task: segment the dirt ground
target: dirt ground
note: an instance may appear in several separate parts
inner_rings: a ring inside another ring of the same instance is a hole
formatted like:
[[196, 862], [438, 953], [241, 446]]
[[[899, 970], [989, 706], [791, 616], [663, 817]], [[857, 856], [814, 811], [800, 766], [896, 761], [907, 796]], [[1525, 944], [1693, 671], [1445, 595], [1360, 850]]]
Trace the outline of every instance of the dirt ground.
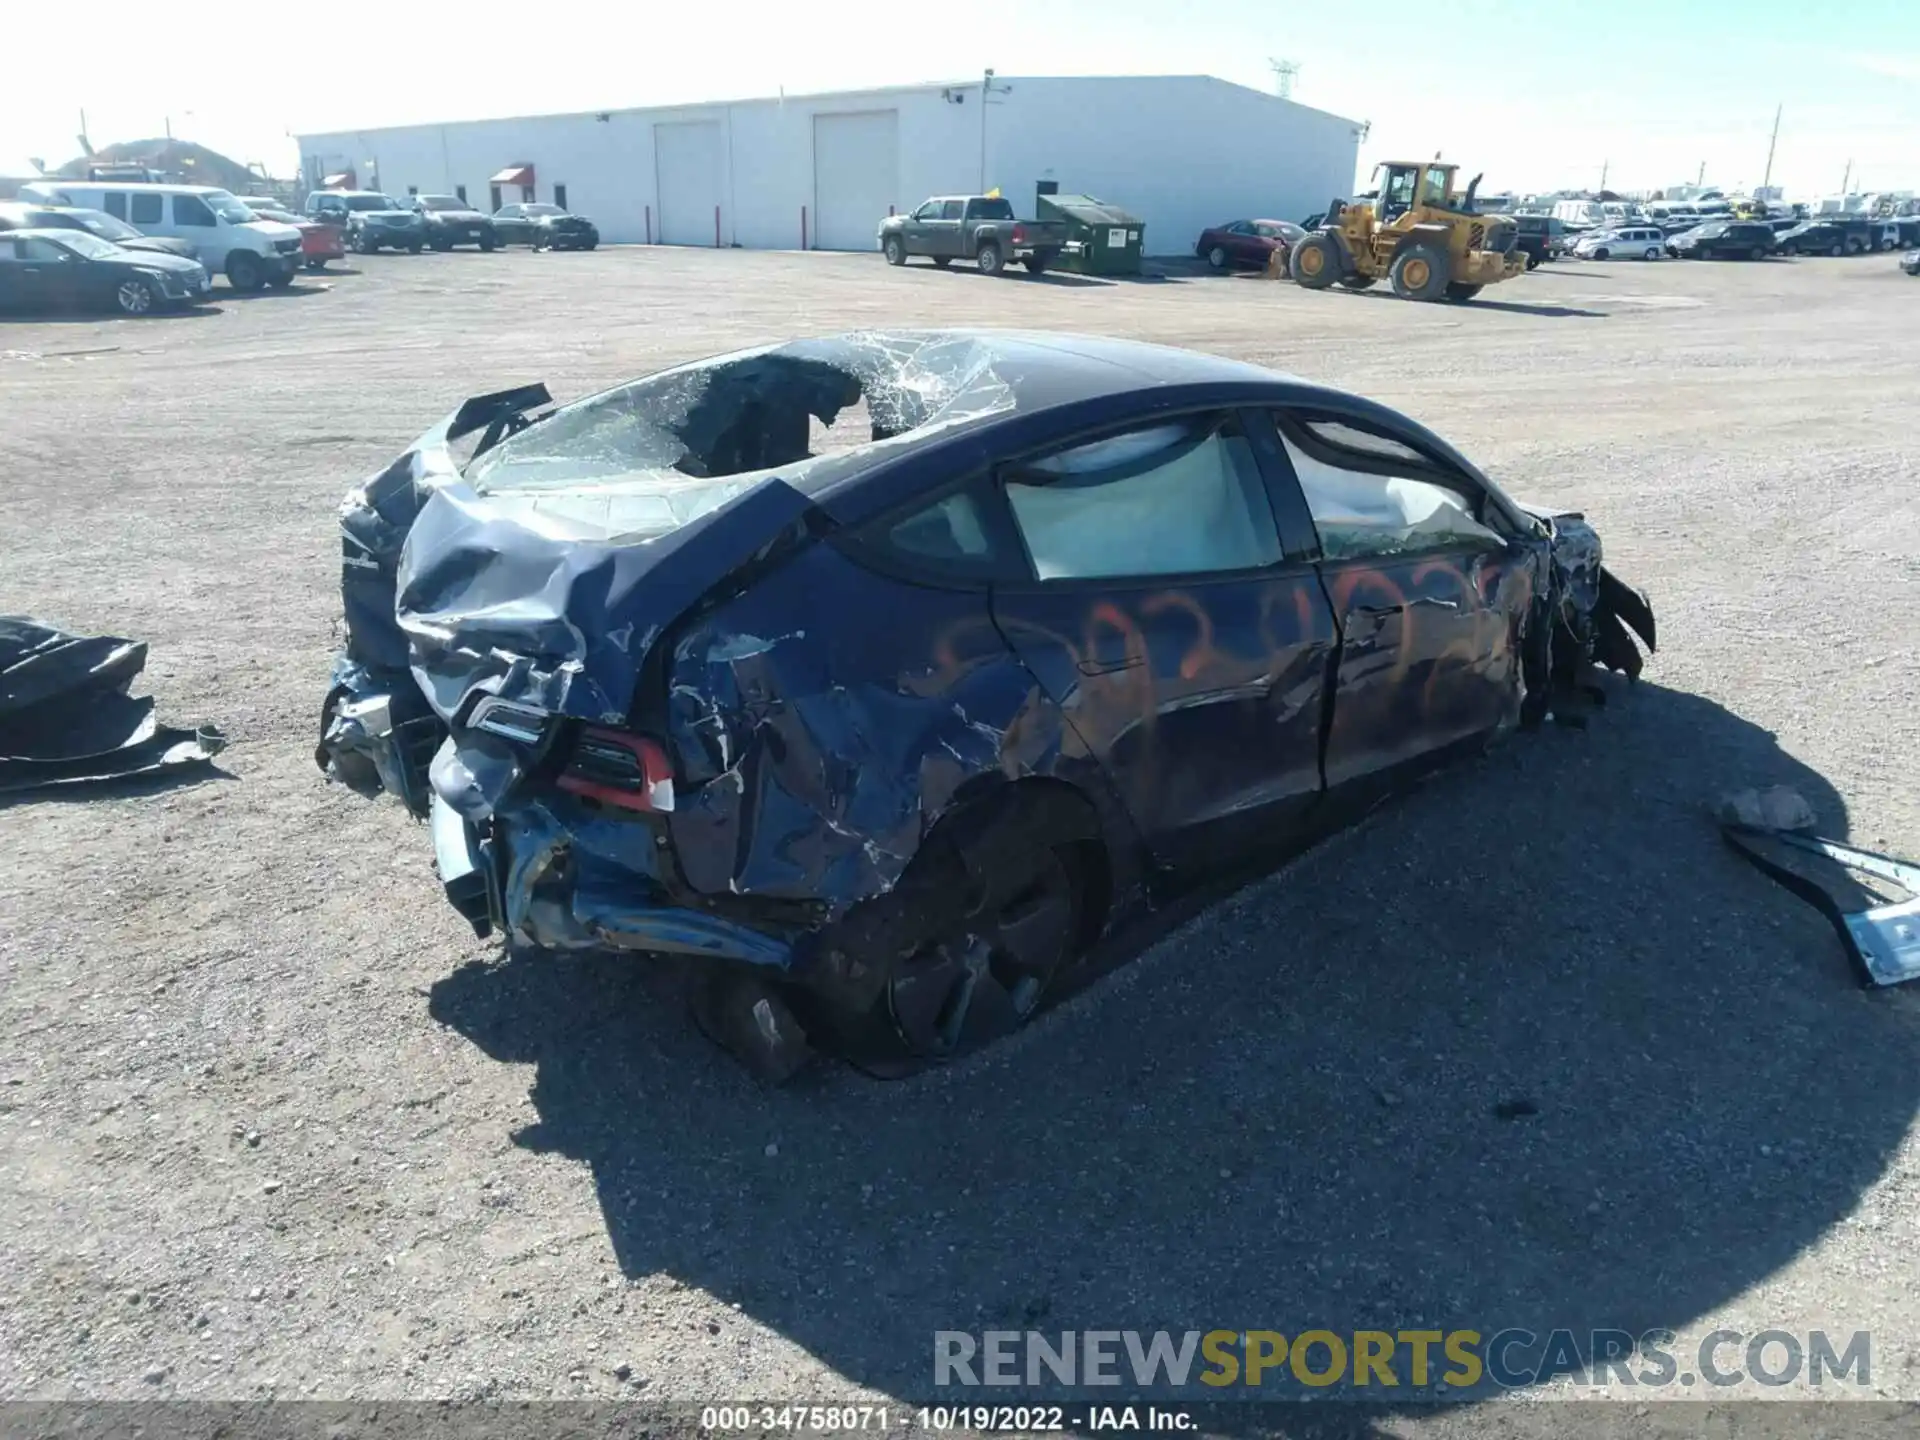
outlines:
[[[351, 271], [175, 319], [0, 323], [0, 610], [148, 640], [162, 717], [229, 731], [219, 777], [161, 793], [32, 801], [0, 812], [0, 1397], [928, 1397], [936, 1329], [1595, 1328], [1873, 1333], [1870, 1393], [1920, 1398], [1920, 993], [1859, 991], [1824, 920], [1725, 849], [1705, 813], [1723, 789], [1782, 781], [1809, 796], [1829, 834], [1920, 855], [1914, 638], [1920, 626], [1920, 498], [1914, 453], [1920, 287], [1886, 257], [1751, 264], [1558, 264], [1458, 308], [1196, 275], [1129, 284], [887, 269], [876, 257], [634, 250], [356, 257]], [[952, 322], [1099, 331], [1209, 349], [1363, 391], [1435, 426], [1524, 499], [1585, 507], [1620, 573], [1653, 593], [1662, 649], [1587, 730], [1525, 736], [1214, 909], [1022, 1036], [956, 1068], [890, 1085], [830, 1066], [768, 1093], [656, 1001], [633, 960], [502, 961], [438, 896], [426, 834], [398, 809], [327, 787], [312, 760], [337, 611], [339, 498], [466, 395], [542, 378], [563, 399], [705, 352], [863, 326]]]

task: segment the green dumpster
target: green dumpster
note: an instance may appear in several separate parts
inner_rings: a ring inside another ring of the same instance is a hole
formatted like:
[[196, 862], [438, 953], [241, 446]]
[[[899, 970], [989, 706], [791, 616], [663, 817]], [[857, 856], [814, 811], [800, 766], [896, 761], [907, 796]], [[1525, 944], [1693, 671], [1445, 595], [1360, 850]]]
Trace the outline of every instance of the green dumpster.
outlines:
[[1036, 219], [1065, 221], [1070, 237], [1059, 262], [1061, 268], [1089, 274], [1108, 275], [1136, 275], [1141, 272], [1144, 228], [1139, 218], [1109, 203], [1087, 195], [1040, 193], [1036, 199]]

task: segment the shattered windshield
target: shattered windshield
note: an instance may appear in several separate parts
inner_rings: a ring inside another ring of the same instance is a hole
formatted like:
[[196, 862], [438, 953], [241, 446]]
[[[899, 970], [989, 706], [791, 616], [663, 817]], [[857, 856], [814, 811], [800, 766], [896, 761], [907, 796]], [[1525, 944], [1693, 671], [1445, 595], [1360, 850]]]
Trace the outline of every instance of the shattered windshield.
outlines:
[[864, 448], [912, 431], [969, 420], [1013, 407], [1012, 391], [994, 371], [991, 344], [970, 336], [863, 333], [726, 355], [656, 374], [564, 407], [474, 458], [464, 474], [478, 494], [557, 494], [655, 498], [672, 515], [666, 529], [689, 520], [776, 472], [796, 483], [823, 456]]

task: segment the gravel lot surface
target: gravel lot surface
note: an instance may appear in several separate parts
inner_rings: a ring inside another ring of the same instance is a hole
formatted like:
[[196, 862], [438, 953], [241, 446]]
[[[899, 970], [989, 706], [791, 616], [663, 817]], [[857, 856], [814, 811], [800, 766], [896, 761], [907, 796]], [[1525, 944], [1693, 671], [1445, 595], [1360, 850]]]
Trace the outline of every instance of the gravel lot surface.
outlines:
[[[936, 1329], [1674, 1328], [1686, 1346], [1712, 1329], [1874, 1332], [1870, 1394], [1920, 1398], [1920, 993], [1860, 992], [1823, 920], [1723, 848], [1704, 810], [1727, 787], [1784, 782], [1806, 794], [1830, 834], [1919, 855], [1920, 496], [1914, 465], [1920, 287], [1885, 258], [1760, 264], [1559, 264], [1457, 308], [1195, 275], [1133, 284], [887, 269], [876, 257], [622, 250], [354, 258], [356, 270], [181, 318], [0, 324], [0, 609], [147, 640], [163, 718], [229, 730], [219, 778], [156, 793], [17, 804], [0, 822], [0, 1397], [928, 1397]], [[1017, 1039], [952, 1069], [890, 1085], [830, 1066], [768, 1093], [702, 1040], [632, 960], [502, 960], [440, 900], [423, 829], [322, 780], [311, 758], [335, 629], [340, 495], [468, 394], [544, 378], [561, 398], [732, 346], [874, 324], [1017, 324], [1110, 333], [1210, 349], [1364, 391], [1438, 428], [1524, 498], [1586, 507], [1618, 572], [1654, 594], [1662, 651], [1587, 729], [1525, 736], [1205, 914]]]

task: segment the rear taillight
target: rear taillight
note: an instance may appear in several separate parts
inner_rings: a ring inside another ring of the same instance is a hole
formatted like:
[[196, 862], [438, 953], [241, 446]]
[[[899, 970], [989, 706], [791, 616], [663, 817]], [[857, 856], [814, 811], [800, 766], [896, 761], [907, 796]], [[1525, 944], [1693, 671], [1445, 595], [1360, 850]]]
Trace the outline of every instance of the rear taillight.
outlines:
[[674, 790], [671, 763], [665, 751], [656, 741], [635, 734], [598, 727], [587, 727], [580, 733], [567, 764], [556, 780], [560, 790], [609, 805], [641, 812], [666, 812], [674, 809]]
[[1013, 242], [1016, 244], [1024, 243], [1026, 237], [1023, 225], [1016, 224], [1012, 233]]

